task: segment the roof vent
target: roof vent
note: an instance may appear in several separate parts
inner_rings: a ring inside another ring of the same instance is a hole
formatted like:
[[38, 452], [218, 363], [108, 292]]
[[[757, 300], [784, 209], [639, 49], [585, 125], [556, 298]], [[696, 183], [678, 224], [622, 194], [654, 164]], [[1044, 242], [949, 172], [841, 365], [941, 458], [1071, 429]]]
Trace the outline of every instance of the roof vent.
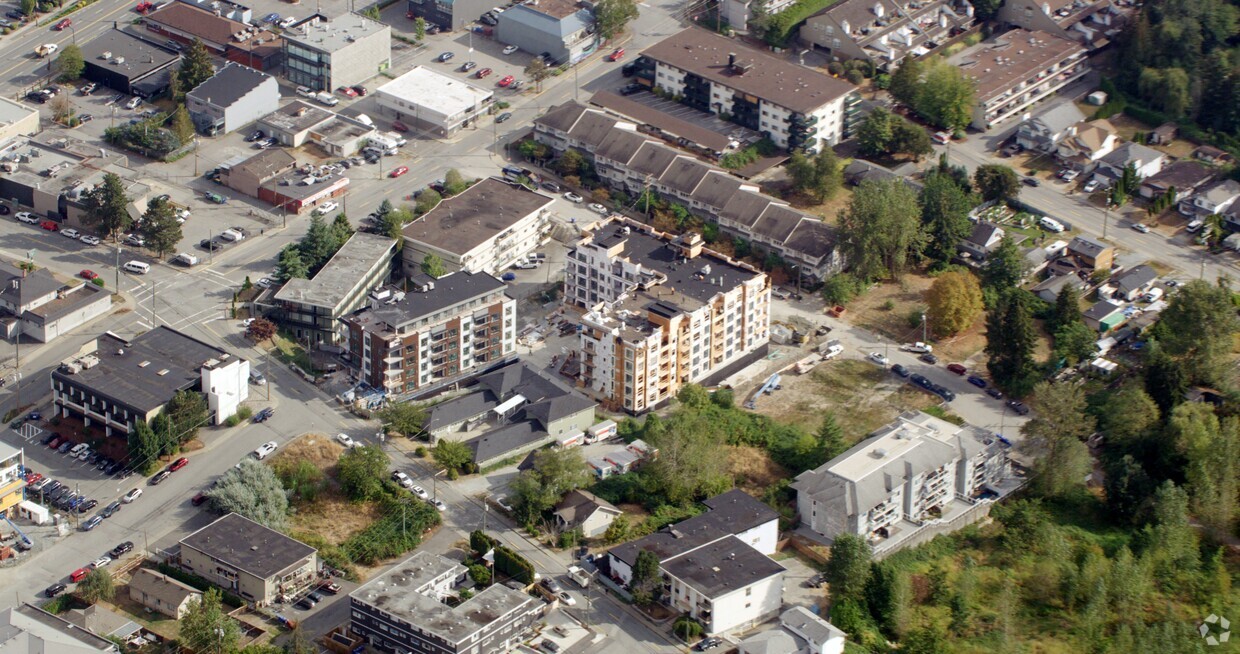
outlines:
[[151, 364], [150, 363], [149, 361], [142, 361], [138, 366], [138, 367], [143, 368], [147, 367]]
[[123, 57], [118, 57], [113, 60], [113, 63], [117, 65], [124, 64], [125, 62], [125, 58]]
[[166, 376], [170, 371], [167, 369], [162, 369], [156, 374], [159, 376]]
[[105, 59], [103, 60], [111, 59], [112, 53], [109, 51], [105, 51], [100, 55], [100, 59]]
[[888, 454], [886, 449], [881, 448], [877, 448], [871, 453], [877, 458], [885, 458]]
[[116, 352], [117, 356], [125, 354], [123, 348], [118, 348]]

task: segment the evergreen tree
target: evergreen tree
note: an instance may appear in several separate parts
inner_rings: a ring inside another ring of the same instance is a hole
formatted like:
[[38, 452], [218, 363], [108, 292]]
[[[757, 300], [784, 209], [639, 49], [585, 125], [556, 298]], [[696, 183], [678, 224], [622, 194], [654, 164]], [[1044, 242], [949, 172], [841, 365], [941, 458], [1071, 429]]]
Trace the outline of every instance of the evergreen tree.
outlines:
[[850, 533], [844, 533], [836, 537], [831, 547], [831, 556], [827, 563], [824, 573], [829, 584], [833, 602], [843, 598], [862, 599], [872, 571], [870, 547], [863, 537]]
[[997, 305], [990, 311], [987, 321], [987, 343], [985, 349], [988, 358], [987, 367], [995, 382], [1013, 395], [1022, 396], [1030, 389], [1032, 374], [1034, 370], [1033, 352], [1036, 345], [1037, 335], [1028, 305], [1027, 295], [1023, 291], [1009, 290], [1001, 296]]
[[822, 422], [816, 434], [818, 442], [818, 446], [822, 453], [822, 461], [828, 461], [842, 454], [848, 447], [842, 429], [837, 422], [833, 413], [828, 411], [823, 417]]
[[184, 104], [180, 104], [174, 112], [171, 121], [171, 130], [177, 137], [180, 141], [182, 145], [191, 142], [194, 137], [195, 131], [192, 121]]
[[974, 174], [974, 182], [984, 201], [1004, 203], [1017, 197], [1020, 191], [1020, 183], [1017, 175], [1013, 169], [1005, 165], [999, 164], [985, 164], [978, 167]]
[[1189, 377], [1183, 365], [1168, 354], [1161, 343], [1155, 339], [1150, 339], [1145, 349], [1145, 389], [1163, 414], [1167, 414], [1183, 400], [1183, 396], [1188, 387]]
[[126, 194], [123, 182], [119, 176], [113, 173], [106, 173], [103, 178], [103, 183], [87, 193], [85, 198], [86, 212], [83, 219], [88, 225], [114, 239], [118, 239], [121, 233], [128, 229], [132, 222], [127, 207], [130, 199]]
[[309, 269], [301, 255], [300, 248], [295, 244], [291, 244], [282, 249], [277, 267], [277, 277], [282, 282], [286, 282], [291, 278], [309, 279]]
[[300, 242], [299, 249], [312, 273], [316, 271], [326, 263], [339, 247], [336, 236], [327, 224], [322, 215], [312, 216], [306, 233]]
[[[178, 83], [181, 90], [186, 94], [213, 76], [215, 72], [210, 53], [199, 39], [195, 38], [184, 54], [178, 73]], [[179, 102], [182, 98], [173, 98]]]
[[179, 641], [199, 654], [228, 654], [237, 650], [240, 634], [238, 623], [223, 610], [220, 590], [211, 587], [198, 599], [190, 600], [187, 610], [179, 621]]
[[1069, 325], [1082, 322], [1082, 313], [1080, 308], [1079, 289], [1075, 283], [1067, 283], [1061, 289], [1056, 298], [1051, 323], [1051, 327], [1056, 331]]
[[988, 257], [982, 269], [982, 282], [984, 287], [1000, 294], [1019, 285], [1024, 276], [1027, 269], [1027, 265], [1018, 245], [1011, 237], [1005, 235], [996, 249]]
[[959, 243], [970, 235], [972, 227], [968, 216], [973, 204], [968, 194], [961, 189], [951, 177], [935, 172], [927, 177], [920, 196], [922, 224], [927, 236], [925, 255], [933, 260], [944, 264], [949, 262], [955, 257]]
[[347, 217], [343, 212], [336, 215], [330, 227], [331, 234], [336, 245], [335, 249], [338, 250], [350, 239], [354, 231]]
[[178, 244], [183, 238], [181, 226], [177, 219], [175, 211], [172, 205], [161, 199], [156, 199], [149, 203], [147, 209], [144, 214], [140, 232], [145, 240], [146, 246], [158, 253], [161, 258], [166, 254], [175, 250]]
[[923, 74], [923, 65], [914, 57], [905, 57], [892, 75], [888, 91], [896, 101], [911, 108], [915, 105]]

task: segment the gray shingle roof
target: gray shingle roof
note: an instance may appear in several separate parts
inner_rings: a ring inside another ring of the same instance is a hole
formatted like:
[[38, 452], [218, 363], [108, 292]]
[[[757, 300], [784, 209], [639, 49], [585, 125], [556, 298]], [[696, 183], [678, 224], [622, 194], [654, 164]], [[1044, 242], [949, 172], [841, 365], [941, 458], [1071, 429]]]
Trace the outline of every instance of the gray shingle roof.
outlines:
[[187, 94], [208, 104], [227, 108], [272, 77], [261, 72], [230, 61], [225, 67], [216, 72], [216, 74], [196, 87]]

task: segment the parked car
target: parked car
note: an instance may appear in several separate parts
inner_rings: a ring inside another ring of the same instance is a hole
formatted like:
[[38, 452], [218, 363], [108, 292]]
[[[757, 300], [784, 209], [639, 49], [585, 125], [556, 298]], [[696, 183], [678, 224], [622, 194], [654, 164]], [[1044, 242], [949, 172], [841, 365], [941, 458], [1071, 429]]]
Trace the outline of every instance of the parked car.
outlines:
[[168, 471], [175, 472], [185, 467], [188, 463], [188, 458], [182, 457], [176, 460], [169, 466]]
[[499, 80], [496, 84], [500, 87], [506, 88], [513, 84], [515, 77], [511, 75], [507, 75]]
[[151, 478], [150, 482], [148, 482], [152, 485], [157, 485], [159, 484], [172, 474], [170, 470], [163, 470]]
[[1066, 230], [1065, 229], [1064, 225], [1058, 221], [1048, 216], [1044, 216], [1039, 219], [1038, 223], [1041, 228], [1054, 233], [1060, 233]]
[[357, 446], [357, 442], [348, 435], [343, 433], [338, 433], [335, 439], [342, 445], [347, 448], [352, 448]]
[[99, 275], [91, 270], [85, 269], [79, 272], [79, 276], [87, 281], [91, 281], [99, 277]]
[[45, 230], [54, 232], [59, 230], [59, 226], [56, 222], [49, 220], [45, 220], [40, 223], [40, 227]]
[[1148, 226], [1143, 223], [1138, 222], [1132, 224], [1132, 229], [1141, 233], [1148, 233], [1151, 231], [1149, 226]]
[[439, 511], [443, 512], [447, 510], [447, 506], [442, 500], [436, 499], [430, 500], [430, 504]]
[[938, 357], [930, 352], [926, 352], [919, 356], [919, 360], [931, 365], [934, 365], [938, 363]]
[[515, 53], [519, 48], [515, 45], [509, 45], [502, 49], [502, 54], [509, 55]]
[[43, 594], [48, 598], [54, 598], [65, 591], [68, 587], [64, 584], [60, 583], [56, 583], [46, 588]]
[[1029, 407], [1020, 401], [1014, 400], [1009, 400], [1006, 405], [1018, 414], [1022, 416], [1027, 415], [1030, 411]]
[[411, 489], [415, 486], [413, 480], [405, 473], [401, 471], [394, 471], [391, 476], [392, 480], [394, 481], [403, 488], [407, 489]]
[[338, 89], [338, 93], [345, 96], [350, 98], [354, 98], [359, 97], [357, 93], [352, 87], [348, 86], [343, 86]]
[[261, 460], [265, 459], [269, 455], [275, 452], [278, 446], [275, 441], [269, 441], [259, 446], [253, 453], [256, 459]]
[[1100, 183], [1096, 180], [1090, 180], [1084, 185], [1083, 190], [1086, 193], [1092, 193], [1099, 189]]
[[979, 388], [985, 389], [988, 385], [986, 381], [979, 376], [975, 375], [971, 375], [966, 378], [968, 383], [975, 386]]
[[495, 123], [501, 123], [505, 122], [511, 118], [512, 114], [509, 112], [505, 112], [498, 115], [495, 119]]
[[80, 237], [80, 233], [75, 229], [67, 229], [61, 230], [61, 235], [72, 239], [76, 239]]
[[619, 89], [620, 95], [627, 96], [635, 94], [642, 91], [645, 87], [641, 84], [635, 83], [630, 83]]
[[698, 642], [693, 649], [696, 651], [705, 651], [719, 647], [723, 641], [717, 637], [710, 637]]
[[491, 68], [483, 68], [475, 71], [475, 77], [478, 79], [482, 79], [488, 76], [493, 72]]
[[575, 204], [583, 203], [581, 202], [585, 201], [583, 197], [575, 193], [570, 191], [563, 194], [563, 198]]
[[473, 61], [466, 61], [458, 68], [459, 72], [469, 72], [477, 67], [477, 64]]
[[29, 212], [18, 212], [15, 216], [18, 221], [27, 224], [39, 224], [39, 219]]
[[907, 378], [910, 374], [910, 372], [907, 368], [900, 364], [894, 364], [891, 368], [892, 372], [898, 376], [903, 378]]
[[404, 133], [409, 131], [409, 129], [403, 122], [399, 121], [393, 121], [391, 124], [393, 130], [400, 133]]
[[442, 63], [442, 62], [446, 62], [452, 59], [456, 55], [450, 51], [445, 51], [438, 56], [438, 61]]
[[99, 516], [93, 516], [82, 524], [81, 531], [89, 531], [93, 529], [103, 522], [103, 518]]
[[115, 559], [119, 558], [129, 552], [133, 551], [134, 547], [134, 543], [130, 541], [121, 543], [111, 550], [110, 555]]
[[964, 376], [967, 372], [967, 370], [964, 365], [957, 363], [952, 363], [947, 365], [947, 370], [955, 374]]
[[989, 396], [995, 399], [1003, 399], [1003, 394], [999, 390], [993, 387], [987, 387], [984, 392]]
[[411, 492], [420, 498], [420, 499], [427, 500], [429, 499], [429, 494], [425, 489], [417, 485], [415, 485], [410, 488]]
[[1040, 186], [1040, 182], [1036, 177], [1027, 177], [1022, 178], [1022, 183], [1029, 186], [1034, 187]]
[[886, 366], [890, 364], [889, 360], [887, 356], [880, 352], [872, 352], [868, 354], [868, 359], [873, 362], [879, 365]]
[[102, 242], [99, 238], [92, 235], [84, 235], [80, 238], [80, 242], [87, 245], [94, 246], [98, 245]]
[[124, 105], [126, 109], [133, 110], [138, 108], [142, 103], [142, 99], [138, 97], [133, 97]]

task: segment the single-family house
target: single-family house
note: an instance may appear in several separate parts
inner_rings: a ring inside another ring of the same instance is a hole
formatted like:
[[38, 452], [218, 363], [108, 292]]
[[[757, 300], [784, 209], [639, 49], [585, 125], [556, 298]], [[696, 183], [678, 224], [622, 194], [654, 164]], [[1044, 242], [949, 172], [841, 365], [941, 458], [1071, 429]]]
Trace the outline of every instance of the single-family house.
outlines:
[[1143, 180], [1138, 190], [1141, 197], [1151, 200], [1173, 191], [1173, 202], [1179, 202], [1186, 198], [1213, 179], [1216, 171], [1200, 163], [1189, 160], [1180, 160], [1168, 164], [1159, 172]]
[[1192, 153], [1193, 158], [1212, 164], [1220, 165], [1221, 164], [1231, 163], [1234, 159], [1231, 154], [1219, 148], [1207, 145], [1202, 145], [1195, 149]]
[[1191, 197], [1180, 202], [1178, 211], [1182, 214], [1191, 217], [1200, 217], [1226, 213], [1240, 197], [1240, 182], [1229, 179], [1225, 179], [1206, 186]]
[[1096, 303], [1082, 314], [1082, 319], [1087, 326], [1101, 333], [1109, 332], [1122, 324], [1126, 318], [1120, 305], [1104, 300]]
[[1045, 153], [1054, 153], [1062, 141], [1075, 135], [1079, 124], [1084, 123], [1087, 116], [1072, 102], [1065, 102], [1045, 110], [1023, 122], [1016, 131], [1015, 143], [1025, 149]]
[[1053, 275], [1033, 287], [1031, 291], [1041, 299], [1047, 302], [1054, 303], [1064, 288], [1069, 285], [1074, 285], [1080, 291], [1084, 290], [1089, 286], [1079, 276], [1071, 274], [1065, 275]]
[[165, 574], [144, 568], [139, 568], [134, 572], [128, 585], [130, 599], [151, 610], [178, 620], [182, 618], [193, 600], [201, 598], [202, 592]]
[[974, 224], [971, 234], [960, 242], [957, 247], [958, 252], [974, 261], [981, 262], [985, 261], [991, 252], [997, 248], [1004, 237], [1005, 231], [997, 224], [985, 221]]
[[1138, 179], [1146, 178], [1156, 174], [1161, 171], [1167, 160], [1166, 156], [1161, 152], [1135, 142], [1125, 142], [1100, 159], [1094, 173], [1094, 178], [1106, 186], [1110, 186], [1122, 178], [1124, 170], [1131, 165]]
[[1116, 289], [1113, 295], [1114, 298], [1129, 301], [1133, 301], [1152, 288], [1158, 277], [1157, 272], [1149, 266], [1143, 264], [1134, 267], [1116, 276], [1110, 283]]
[[622, 512], [612, 504], [585, 490], [572, 490], [556, 505], [554, 514], [558, 525], [563, 531], [580, 527], [583, 537], [591, 538], [603, 535], [611, 524]]
[[1075, 134], [1063, 140], [1056, 150], [1056, 157], [1063, 163], [1076, 169], [1091, 170], [1097, 161], [1111, 152], [1119, 145], [1120, 137], [1112, 124], [1104, 118], [1077, 125]]
[[1073, 258], [1080, 267], [1090, 270], [1109, 270], [1113, 264], [1114, 252], [1113, 247], [1095, 239], [1085, 236], [1076, 236], [1068, 245], [1065, 256]]

